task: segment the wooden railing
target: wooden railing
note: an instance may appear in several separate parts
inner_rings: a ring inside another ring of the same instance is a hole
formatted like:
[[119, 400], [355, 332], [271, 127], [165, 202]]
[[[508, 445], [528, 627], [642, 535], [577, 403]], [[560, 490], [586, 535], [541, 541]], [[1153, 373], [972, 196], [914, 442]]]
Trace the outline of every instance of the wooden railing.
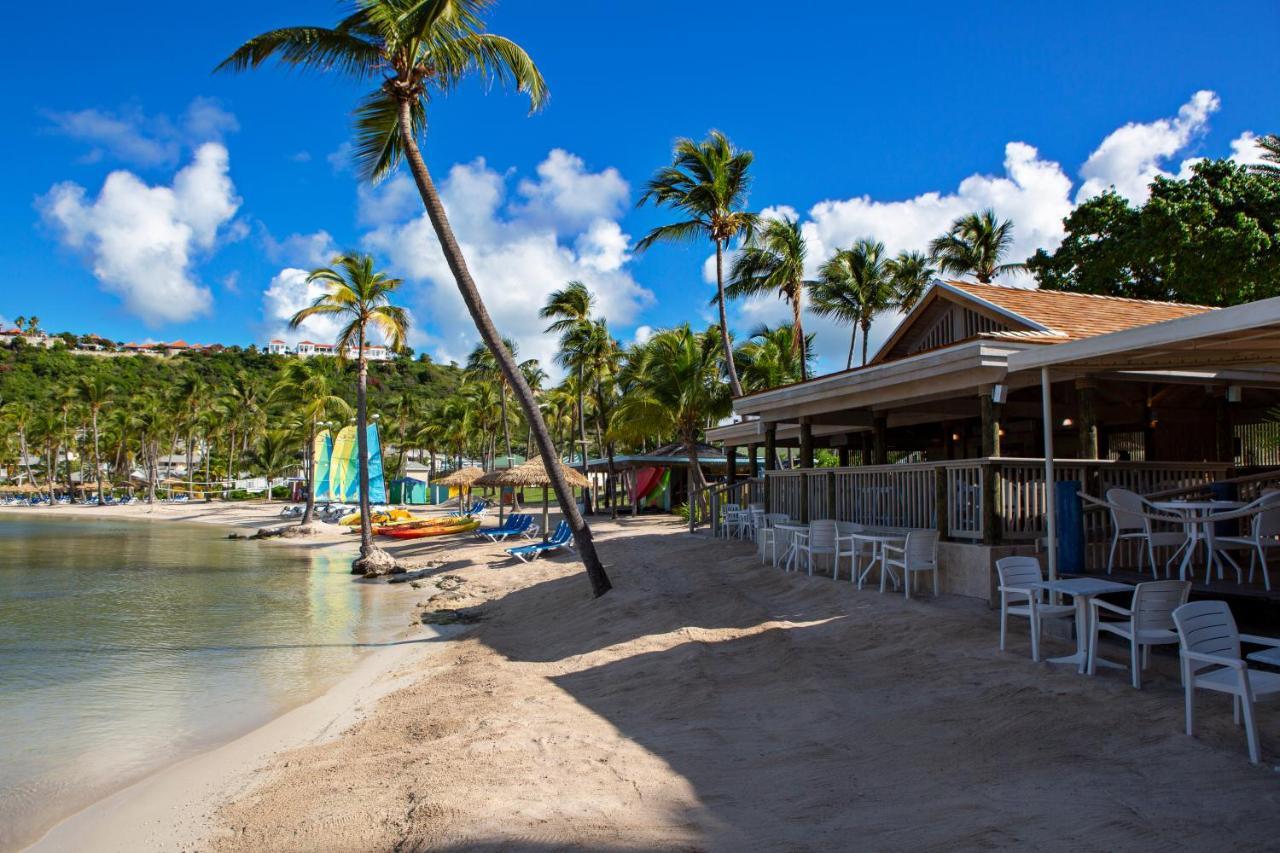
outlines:
[[712, 484], [690, 496], [689, 507], [689, 529], [691, 533], [696, 531], [699, 526], [707, 525], [711, 528], [713, 535], [720, 536], [720, 527], [723, 522], [723, 507], [728, 504], [735, 504], [742, 507], [764, 503], [764, 480], [758, 478], [741, 480], [733, 484], [723, 483]]

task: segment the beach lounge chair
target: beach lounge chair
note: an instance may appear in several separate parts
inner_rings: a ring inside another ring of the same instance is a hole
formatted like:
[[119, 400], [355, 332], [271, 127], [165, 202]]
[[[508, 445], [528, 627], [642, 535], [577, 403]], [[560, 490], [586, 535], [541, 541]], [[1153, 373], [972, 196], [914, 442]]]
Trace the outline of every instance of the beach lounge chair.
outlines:
[[548, 553], [568, 547], [572, 547], [572, 533], [567, 521], [562, 520], [551, 537], [546, 541], [506, 549], [507, 553], [525, 563], [537, 558], [541, 554]]
[[491, 542], [503, 540], [510, 536], [517, 536], [522, 535], [530, 539], [538, 533], [538, 527], [533, 522], [533, 515], [516, 513], [507, 517], [503, 525], [477, 529], [475, 533], [477, 537], [486, 538]]

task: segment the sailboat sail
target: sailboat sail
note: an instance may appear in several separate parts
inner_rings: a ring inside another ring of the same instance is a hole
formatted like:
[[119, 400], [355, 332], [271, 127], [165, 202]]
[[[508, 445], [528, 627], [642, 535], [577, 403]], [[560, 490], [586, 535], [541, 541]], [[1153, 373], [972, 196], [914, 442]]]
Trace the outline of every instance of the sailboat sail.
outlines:
[[313, 470], [312, 479], [314, 495], [314, 499], [318, 501], [326, 501], [331, 500], [330, 471], [333, 446], [333, 437], [327, 429], [316, 436], [313, 452]]

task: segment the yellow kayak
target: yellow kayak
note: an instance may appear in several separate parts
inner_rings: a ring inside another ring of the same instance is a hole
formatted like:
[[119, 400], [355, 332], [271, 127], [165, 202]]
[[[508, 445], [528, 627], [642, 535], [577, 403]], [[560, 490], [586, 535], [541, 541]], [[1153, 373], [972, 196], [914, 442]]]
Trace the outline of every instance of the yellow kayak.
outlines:
[[[383, 524], [414, 519], [410, 511], [403, 509], [394, 509], [386, 512], [375, 512], [371, 517], [371, 522], [375, 524]], [[361, 514], [357, 511], [341, 518], [338, 523], [345, 526], [354, 526], [360, 524]]]

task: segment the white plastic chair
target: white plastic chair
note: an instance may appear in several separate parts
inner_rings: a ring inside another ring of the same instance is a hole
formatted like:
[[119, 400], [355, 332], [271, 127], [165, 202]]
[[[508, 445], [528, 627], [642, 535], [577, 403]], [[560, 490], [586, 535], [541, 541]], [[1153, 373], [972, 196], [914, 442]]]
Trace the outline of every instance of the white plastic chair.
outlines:
[[1044, 590], [1029, 586], [1043, 580], [1040, 564], [1036, 557], [1014, 556], [997, 560], [996, 565], [999, 581], [1000, 603], [1000, 651], [1006, 650], [1008, 616], [1022, 616], [1030, 619], [1032, 659], [1039, 663], [1040, 656], [1039, 648], [1044, 618], [1074, 618], [1075, 610], [1073, 605], [1057, 605], [1044, 603]]
[[869, 562], [875, 557], [875, 544], [867, 540], [861, 540], [854, 538], [855, 534], [863, 532], [865, 528], [863, 524], [852, 522], [837, 522], [837, 536], [836, 545], [837, 551], [835, 559], [836, 568], [832, 576], [838, 578], [838, 567], [841, 559], [848, 557], [851, 565], [851, 582], [856, 582], [864, 559]]
[[764, 562], [767, 550], [770, 564], [777, 567], [779, 559], [779, 554], [777, 548], [777, 532], [774, 527], [777, 523], [787, 523], [790, 519], [786, 513], [764, 513], [760, 521], [760, 525], [756, 531], [756, 540], [759, 558]]
[[811, 520], [808, 532], [797, 534], [796, 549], [797, 565], [802, 556], [807, 569], [808, 576], [812, 576], [814, 569], [813, 560], [815, 556], [824, 555], [830, 558], [834, 572], [836, 565], [836, 544], [837, 530], [835, 521], [827, 519]]
[[1180, 640], [1181, 671], [1185, 694], [1186, 734], [1193, 737], [1194, 705], [1194, 692], [1197, 688], [1227, 693], [1233, 696], [1233, 719], [1239, 726], [1242, 709], [1251, 763], [1258, 764], [1262, 760], [1254, 715], [1254, 701], [1256, 697], [1280, 692], [1280, 673], [1250, 669], [1241, 654], [1241, 641], [1270, 646], [1280, 646], [1280, 640], [1250, 635], [1240, 635], [1228, 605], [1221, 601], [1199, 601], [1180, 606], [1172, 614]]
[[1234, 549], [1247, 548], [1251, 550], [1250, 568], [1248, 579], [1251, 584], [1256, 569], [1260, 564], [1265, 590], [1271, 590], [1266, 555], [1266, 548], [1280, 546], [1280, 492], [1271, 491], [1263, 494], [1252, 506], [1259, 506], [1259, 511], [1252, 518], [1249, 536], [1214, 536], [1214, 545], [1220, 549]]
[[1109, 489], [1106, 493], [1106, 500], [1110, 507], [1112, 537], [1106, 573], [1112, 574], [1116, 552], [1121, 540], [1137, 540], [1146, 544], [1139, 548], [1138, 572], [1142, 570], [1144, 557], [1150, 558], [1154, 580], [1158, 578], [1158, 564], [1155, 558], [1155, 547], [1184, 546], [1187, 540], [1186, 533], [1153, 531], [1150, 518], [1143, 514], [1150, 508], [1147, 501], [1139, 494], [1119, 487]]
[[936, 598], [940, 592], [937, 557], [938, 537], [937, 531], [916, 530], [908, 533], [902, 547], [891, 543], [883, 543], [884, 554], [884, 569], [891, 572], [896, 568], [902, 570], [904, 593], [905, 598], [911, 598], [912, 575], [925, 572], [931, 572], [933, 576], [933, 593]]
[[[1172, 617], [1173, 610], [1187, 602], [1191, 586], [1190, 581], [1164, 580], [1136, 584], [1129, 609], [1091, 597], [1091, 631], [1087, 672], [1090, 676], [1095, 675], [1100, 631], [1125, 639], [1130, 645], [1131, 684], [1136, 689], [1141, 689], [1141, 673], [1149, 664], [1150, 650], [1153, 645], [1175, 644], [1179, 641]], [[1115, 621], [1101, 621], [1101, 611], [1117, 614], [1127, 618]]]

